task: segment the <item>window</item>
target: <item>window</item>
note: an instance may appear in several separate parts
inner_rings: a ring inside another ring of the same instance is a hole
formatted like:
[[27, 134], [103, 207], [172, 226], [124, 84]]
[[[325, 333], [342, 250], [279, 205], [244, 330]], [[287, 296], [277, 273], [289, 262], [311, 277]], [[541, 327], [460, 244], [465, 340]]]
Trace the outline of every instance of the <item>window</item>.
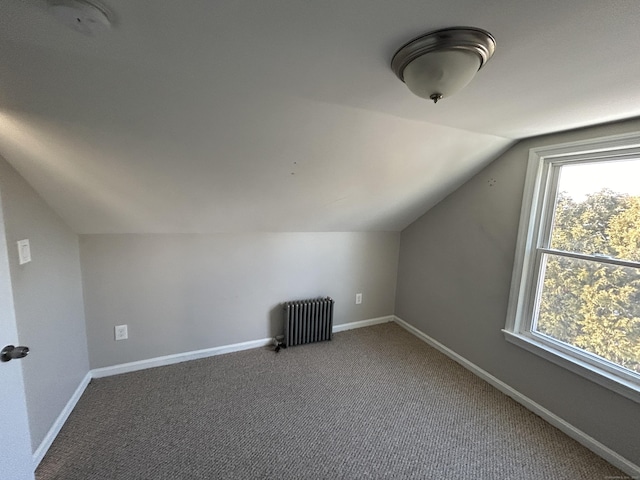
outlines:
[[640, 402], [640, 133], [531, 150], [526, 181], [505, 335], [508, 340], [634, 400]]

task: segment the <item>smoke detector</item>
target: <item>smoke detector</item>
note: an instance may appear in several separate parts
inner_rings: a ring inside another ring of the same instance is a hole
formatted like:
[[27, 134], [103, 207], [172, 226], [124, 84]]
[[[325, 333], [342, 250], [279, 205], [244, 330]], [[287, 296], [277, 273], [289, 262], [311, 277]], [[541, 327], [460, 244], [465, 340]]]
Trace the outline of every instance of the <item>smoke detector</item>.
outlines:
[[107, 9], [96, 2], [88, 0], [49, 0], [49, 8], [52, 14], [60, 21], [66, 25], [86, 35], [92, 36], [110, 29], [111, 23]]

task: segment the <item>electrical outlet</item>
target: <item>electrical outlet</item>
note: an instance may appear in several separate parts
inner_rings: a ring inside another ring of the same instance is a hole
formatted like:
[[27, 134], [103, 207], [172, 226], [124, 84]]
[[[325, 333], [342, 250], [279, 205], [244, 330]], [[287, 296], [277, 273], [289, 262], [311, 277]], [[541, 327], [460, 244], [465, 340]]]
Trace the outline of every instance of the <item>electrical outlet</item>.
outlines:
[[356, 294], [355, 303], [358, 304], [362, 304], [362, 293], [358, 293]]
[[117, 325], [119, 326], [115, 326], [115, 339], [116, 341], [128, 339], [128, 326], [126, 325]]

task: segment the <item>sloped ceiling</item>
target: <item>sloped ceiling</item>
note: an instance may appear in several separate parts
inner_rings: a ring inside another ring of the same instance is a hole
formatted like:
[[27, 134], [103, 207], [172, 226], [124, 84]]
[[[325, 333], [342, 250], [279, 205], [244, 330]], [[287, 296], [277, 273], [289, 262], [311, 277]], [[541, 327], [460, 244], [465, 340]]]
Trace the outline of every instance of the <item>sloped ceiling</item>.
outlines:
[[[415, 1], [362, 0], [316, 1], [272, 0], [103, 1], [113, 14], [113, 30], [91, 38], [67, 28], [48, 13], [44, 0], [7, 0], [0, 7], [0, 151], [77, 233], [127, 233], [272, 231], [342, 231], [401, 230], [520, 138], [640, 115], [640, 1], [573, 0], [532, 2], [455, 0]], [[485, 28], [497, 38], [496, 55], [464, 91], [435, 105], [413, 96], [393, 74], [388, 63], [398, 46], [429, 30], [459, 25]]]

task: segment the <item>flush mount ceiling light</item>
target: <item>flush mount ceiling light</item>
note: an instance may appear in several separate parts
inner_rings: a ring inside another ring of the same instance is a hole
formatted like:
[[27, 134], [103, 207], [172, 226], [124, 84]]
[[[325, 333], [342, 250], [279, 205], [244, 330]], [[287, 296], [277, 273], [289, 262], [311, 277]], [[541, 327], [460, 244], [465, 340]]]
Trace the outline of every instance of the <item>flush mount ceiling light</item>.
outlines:
[[417, 96], [436, 102], [455, 93], [465, 87], [492, 56], [495, 49], [495, 40], [491, 34], [483, 30], [469, 27], [456, 27], [439, 30], [417, 37], [400, 48], [395, 54], [391, 63], [392, 70], [406, 85]]
[[107, 9], [98, 3], [92, 0], [49, 0], [49, 8], [52, 14], [61, 22], [75, 30], [90, 36], [95, 35], [110, 29], [111, 23]]

